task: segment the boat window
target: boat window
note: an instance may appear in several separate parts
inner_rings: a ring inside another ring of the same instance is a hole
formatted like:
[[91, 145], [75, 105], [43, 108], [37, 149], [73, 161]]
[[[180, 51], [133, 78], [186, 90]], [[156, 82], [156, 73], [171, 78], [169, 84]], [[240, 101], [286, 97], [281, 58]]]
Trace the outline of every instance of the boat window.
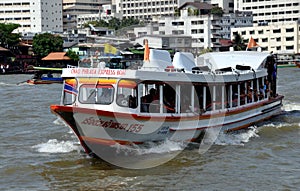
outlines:
[[241, 82], [240, 85], [240, 105], [245, 105], [247, 102], [247, 86], [246, 82]]
[[62, 99], [63, 105], [70, 105], [74, 103], [76, 99], [78, 91], [77, 90], [77, 80], [75, 79], [66, 79], [64, 82], [63, 96]]
[[238, 96], [239, 98], [238, 93], [238, 84], [232, 84], [232, 107], [237, 107], [238, 105]]
[[195, 107], [194, 112], [197, 112], [202, 113], [204, 110], [203, 106], [204, 104], [203, 105], [204, 97], [204, 86], [202, 85], [197, 85], [197, 84], [193, 87], [195, 88], [194, 99], [195, 100], [194, 107]]
[[205, 86], [206, 91], [205, 98], [206, 102], [205, 100], [205, 111], [212, 111], [213, 108], [212, 105], [213, 98], [212, 100], [213, 91], [213, 87], [212, 85], [209, 85]]
[[174, 84], [164, 84], [163, 89], [163, 98], [164, 108], [163, 112], [166, 113], [175, 113], [175, 109], [176, 91], [175, 92], [176, 85]]
[[224, 106], [222, 102], [222, 85], [216, 85], [215, 88], [216, 90], [215, 91], [216, 93], [214, 102], [215, 104], [215, 108], [213, 109], [219, 110], [223, 108]]
[[160, 105], [159, 88], [160, 84], [150, 83], [141, 83], [140, 86], [142, 98], [141, 96], [141, 112], [158, 113], [160, 112]]
[[85, 84], [81, 86], [79, 90], [79, 100], [81, 103], [92, 104], [92, 103], [103, 104], [108, 105], [106, 104], [111, 104], [113, 100], [113, 95], [114, 89], [112, 85], [99, 85], [89, 84]]
[[123, 79], [119, 81], [118, 85], [116, 101], [117, 104], [122, 107], [136, 108], [137, 106], [137, 84], [135, 81], [131, 80], [123, 80]]
[[192, 110], [191, 105], [192, 107], [192, 101], [191, 103], [192, 99], [191, 100], [192, 92], [192, 84], [185, 84], [180, 86], [180, 107], [181, 113], [185, 113], [193, 111]]

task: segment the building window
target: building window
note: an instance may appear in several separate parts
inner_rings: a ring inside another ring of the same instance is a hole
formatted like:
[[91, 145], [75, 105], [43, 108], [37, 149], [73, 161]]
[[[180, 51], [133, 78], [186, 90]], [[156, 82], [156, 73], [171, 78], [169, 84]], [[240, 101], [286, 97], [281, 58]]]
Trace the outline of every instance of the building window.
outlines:
[[288, 28], [287, 27], [286, 32], [294, 32], [294, 28]]
[[281, 29], [275, 29], [274, 28], [273, 33], [281, 33]]
[[293, 36], [291, 37], [286, 37], [286, 41], [294, 41], [294, 37]]
[[286, 46], [286, 50], [294, 50], [294, 46], [292, 45], [290, 46]]

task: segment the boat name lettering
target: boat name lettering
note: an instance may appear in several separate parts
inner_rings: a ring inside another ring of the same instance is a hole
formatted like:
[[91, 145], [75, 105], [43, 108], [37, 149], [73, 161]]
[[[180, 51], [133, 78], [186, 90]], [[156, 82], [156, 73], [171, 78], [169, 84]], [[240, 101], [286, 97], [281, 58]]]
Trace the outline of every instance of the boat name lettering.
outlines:
[[94, 75], [125, 75], [126, 71], [125, 70], [121, 70], [105, 69], [89, 68], [72, 68], [71, 73], [72, 74], [83, 74], [87, 75], [85, 74]]
[[167, 134], [169, 131], [169, 126], [163, 126], [158, 132], [157, 134]]
[[128, 132], [132, 132], [137, 133], [141, 131], [144, 125], [142, 124], [123, 124], [116, 122], [112, 121], [114, 120], [107, 121], [103, 120], [99, 118], [100, 119], [95, 119], [94, 117], [90, 117], [85, 119], [80, 123], [95, 126], [97, 126], [105, 128], [110, 128], [124, 130]]

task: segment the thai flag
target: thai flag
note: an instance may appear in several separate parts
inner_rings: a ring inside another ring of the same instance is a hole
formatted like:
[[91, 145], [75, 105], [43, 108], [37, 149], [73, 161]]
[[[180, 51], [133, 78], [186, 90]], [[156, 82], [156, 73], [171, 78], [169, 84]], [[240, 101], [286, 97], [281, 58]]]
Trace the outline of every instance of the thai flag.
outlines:
[[64, 91], [68, 93], [74, 94], [75, 95], [79, 94], [78, 93], [77, 89], [72, 86], [72, 85], [65, 83], [64, 86]]

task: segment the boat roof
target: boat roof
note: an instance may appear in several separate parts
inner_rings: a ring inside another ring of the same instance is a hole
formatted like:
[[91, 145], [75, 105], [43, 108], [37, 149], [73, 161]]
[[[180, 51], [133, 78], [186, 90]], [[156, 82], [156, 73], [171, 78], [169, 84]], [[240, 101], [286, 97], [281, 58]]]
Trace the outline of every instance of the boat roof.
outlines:
[[248, 51], [230, 51], [226, 52], [212, 52], [204, 54], [199, 56], [200, 64], [198, 62], [198, 65], [204, 65], [208, 66], [212, 70], [216, 70], [224, 68], [236, 68], [237, 65], [245, 66], [249, 66], [253, 69], [257, 70], [263, 67], [264, 61], [264, 60], [271, 54], [266, 52]]
[[[144, 61], [144, 65], [138, 70], [124, 69], [111, 69], [103, 67], [99, 68], [69, 68], [63, 69], [62, 77], [67, 78], [85, 77], [92, 78], [102, 77], [111, 78], [126, 78], [146, 80], [153, 80], [155, 79], [163, 81], [194, 81], [211, 82], [215, 81], [224, 82], [224, 80], [228, 82], [232, 81], [252, 79], [254, 76], [259, 77], [265, 75], [265, 69], [263, 70], [266, 58], [270, 55], [269, 53], [245, 51], [233, 52], [235, 51], [225, 52], [216, 52], [204, 54], [197, 58], [202, 58], [202, 62], [195, 64], [196, 63], [191, 54], [184, 53], [182, 54], [176, 54], [179, 56], [174, 56], [173, 63], [168, 52], [166, 51], [162, 51], [150, 50], [150, 60]], [[183, 67], [183, 69], [178, 70], [178, 67]], [[243, 73], [243, 77], [238, 75]], [[203, 70], [204, 67], [208, 69]]]

